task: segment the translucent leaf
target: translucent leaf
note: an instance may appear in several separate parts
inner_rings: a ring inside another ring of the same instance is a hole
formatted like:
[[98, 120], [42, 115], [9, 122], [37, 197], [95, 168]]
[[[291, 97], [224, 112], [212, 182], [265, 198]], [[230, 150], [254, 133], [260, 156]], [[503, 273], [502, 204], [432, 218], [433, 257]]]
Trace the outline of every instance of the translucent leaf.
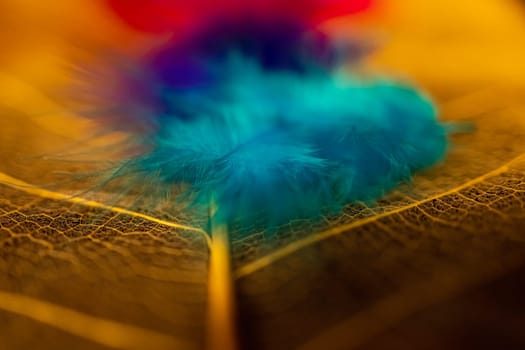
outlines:
[[[372, 58], [373, 67], [401, 73], [413, 79], [435, 96], [445, 119], [473, 123], [476, 130], [454, 137], [450, 155], [444, 164], [422, 175], [373, 206], [354, 205], [338, 218], [329, 218], [315, 226], [299, 222], [288, 225], [270, 239], [256, 228], [251, 236], [232, 242], [241, 342], [248, 349], [334, 349], [435, 348], [524, 347], [525, 341], [522, 334], [525, 251], [525, 109], [523, 103], [525, 95], [525, 16], [519, 3], [509, 0], [462, 1], [452, 5], [433, 1], [406, 0], [396, 15], [380, 21], [377, 33], [386, 33], [388, 41]], [[62, 163], [40, 157], [65, 147], [82, 135], [82, 126], [72, 130], [71, 116], [41, 93], [49, 75], [61, 76], [55, 70], [60, 50], [50, 55], [48, 49], [34, 52], [39, 64], [25, 71], [15, 61], [16, 50], [0, 57], [3, 64], [0, 87], [0, 344], [7, 348], [56, 348], [187, 349], [202, 348], [206, 315], [209, 243], [204, 231], [191, 227], [191, 220], [176, 210], [168, 212], [155, 209], [126, 211], [111, 206], [104, 193], [89, 193], [90, 202], [63, 192], [33, 186], [57, 180], [55, 170], [75, 171], [76, 164], [65, 170]], [[38, 115], [53, 115], [54, 121], [44, 123]], [[329, 24], [334, 30], [346, 25], [343, 21]]]

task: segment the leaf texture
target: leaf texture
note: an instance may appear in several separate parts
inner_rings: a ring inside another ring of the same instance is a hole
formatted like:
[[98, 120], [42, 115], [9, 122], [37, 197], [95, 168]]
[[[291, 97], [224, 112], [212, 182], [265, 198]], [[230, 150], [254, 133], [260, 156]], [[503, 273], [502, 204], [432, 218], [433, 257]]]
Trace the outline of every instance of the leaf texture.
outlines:
[[[0, 269], [1, 300], [0, 305], [2, 342], [7, 349], [26, 348], [55, 348], [58, 341], [60, 348], [82, 348], [91, 349], [96, 347], [145, 348], [150, 345], [154, 348], [198, 348], [201, 342], [205, 309], [208, 252], [205, 234], [146, 219], [138, 215], [120, 213], [91, 205], [73, 204], [63, 200], [55, 200], [22, 192], [0, 184], [1, 201], [0, 210], [0, 241], [2, 247]], [[22, 297], [29, 298], [37, 306], [28, 313], [21, 308], [12, 308], [12, 303]], [[82, 340], [56, 332], [56, 328], [80, 336]], [[40, 336], [26, 337], [27, 331]], [[110, 328], [103, 322], [110, 322]]]
[[[383, 49], [373, 56], [373, 68], [407, 73], [434, 95], [446, 120], [473, 124], [475, 130], [454, 136], [448, 160], [373, 205], [352, 205], [342, 216], [327, 218], [321, 223], [294, 222], [275, 233], [262, 232], [254, 225], [252, 236], [238, 238], [233, 234], [232, 250], [241, 342], [248, 349], [409, 349], [521, 348], [525, 347], [522, 333], [525, 254], [525, 75], [525, 47], [521, 39], [525, 33], [525, 15], [517, 2], [509, 0], [464, 1], [453, 6], [432, 1], [406, 0], [395, 17], [383, 20], [377, 28], [391, 36]], [[172, 208], [156, 208], [134, 201], [133, 211], [117, 209], [107, 193], [88, 191], [89, 200], [71, 195], [90, 185], [80, 182], [63, 184], [60, 172], [85, 171], [81, 161], [66, 164], [42, 157], [81, 139], [83, 128], [71, 129], [71, 113], [40, 92], [43, 83], [29, 71], [21, 76], [9, 58], [0, 56], [4, 66], [0, 79], [0, 349], [68, 349], [202, 349], [205, 325], [209, 252], [208, 238], [189, 217]], [[42, 59], [34, 71], [55, 67], [55, 63]], [[50, 189], [30, 186], [51, 183], [60, 184]], [[42, 115], [55, 117], [54, 123], [43, 123]], [[346, 24], [335, 22], [329, 25], [339, 28]]]
[[[274, 253], [263, 268], [238, 270], [241, 312], [246, 321], [245, 333], [260, 341], [257, 348], [266, 349], [305, 347], [309, 349], [320, 348], [323, 343], [329, 348], [358, 348], [412, 314], [478, 285], [489, 282], [508, 270], [525, 264], [525, 249], [523, 232], [525, 196], [523, 192], [525, 163], [521, 157], [483, 178], [461, 188], [390, 213], [363, 220], [345, 229], [332, 230], [316, 240], [312, 238], [303, 246], [280, 255]], [[525, 339], [519, 338], [514, 345], [524, 344]], [[297, 329], [287, 325], [301, 324]]]

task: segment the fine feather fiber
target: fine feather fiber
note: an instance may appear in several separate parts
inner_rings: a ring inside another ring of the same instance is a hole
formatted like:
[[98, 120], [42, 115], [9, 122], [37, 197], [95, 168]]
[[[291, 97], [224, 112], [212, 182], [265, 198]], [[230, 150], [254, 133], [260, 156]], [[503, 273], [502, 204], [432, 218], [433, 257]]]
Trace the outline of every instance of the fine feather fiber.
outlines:
[[317, 217], [322, 214], [336, 214], [349, 203], [376, 199], [402, 181], [410, 178], [413, 172], [430, 166], [443, 157], [447, 147], [446, 128], [438, 122], [432, 103], [414, 89], [388, 80], [362, 81], [343, 76], [317, 75], [305, 77], [294, 73], [268, 72], [246, 58], [237, 57], [227, 67], [230, 76], [219, 85], [196, 92], [173, 93], [171, 110], [190, 110], [194, 116], [190, 119], [165, 116], [157, 119], [157, 131], [144, 136], [143, 142], [151, 147], [148, 152], [127, 162], [121, 174], [153, 174], [162, 186], [180, 183], [191, 185], [184, 197], [191, 199], [191, 206], [207, 211], [212, 199], [218, 203], [217, 220], [229, 221], [265, 218], [270, 225], [279, 225], [291, 219]]
[[[427, 168], [444, 158], [448, 144], [446, 126], [439, 122], [431, 100], [411, 86], [384, 78], [364, 79], [338, 69], [339, 56], [336, 45], [322, 33], [302, 27], [302, 21], [289, 23], [288, 17], [269, 26], [266, 22], [229, 20], [218, 22], [183, 40], [177, 39], [151, 53], [134, 70], [115, 68], [121, 84], [116, 91], [105, 92], [118, 107], [113, 115], [98, 119], [107, 128], [128, 131], [144, 151], [125, 160], [114, 176], [147, 177], [159, 187], [182, 186], [184, 190], [177, 200], [195, 210], [207, 213], [212, 205], [216, 208], [214, 222], [249, 224], [256, 220], [272, 227], [297, 219], [316, 219], [341, 212], [345, 206], [360, 201], [371, 202], [411, 177], [414, 172]], [[217, 28], [229, 28], [221, 33]]]

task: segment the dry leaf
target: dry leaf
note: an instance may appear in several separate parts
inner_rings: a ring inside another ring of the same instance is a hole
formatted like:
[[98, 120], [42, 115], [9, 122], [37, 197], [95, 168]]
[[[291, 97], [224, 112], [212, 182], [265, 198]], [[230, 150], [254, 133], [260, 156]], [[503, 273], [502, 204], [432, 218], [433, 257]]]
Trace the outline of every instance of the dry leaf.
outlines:
[[[314, 227], [300, 222], [292, 223], [269, 240], [262, 231], [233, 241], [233, 259], [241, 341], [245, 348], [264, 349], [411, 349], [524, 348], [525, 338], [522, 334], [525, 310], [521, 297], [525, 291], [525, 115], [525, 42], [525, 13], [518, 2], [498, 0], [464, 1], [453, 5], [436, 1], [406, 0], [398, 9], [397, 17], [382, 21], [376, 32], [385, 34], [388, 44], [373, 57], [373, 67], [402, 73], [426, 87], [437, 100], [445, 120], [474, 122], [474, 132], [455, 136], [448, 161], [398, 189], [373, 207], [353, 206], [338, 218], [328, 218]], [[178, 212], [128, 211], [29, 185], [49, 183], [60, 164], [38, 157], [70, 143], [81, 130], [47, 128], [34, 113], [54, 113], [55, 124], [69, 120], [68, 110], [62, 110], [34, 89], [37, 84], [29, 79], [13, 80], [13, 70], [6, 71], [0, 81], [0, 349], [95, 348], [147, 349], [202, 348], [204, 335], [209, 253], [208, 236]], [[104, 202], [102, 194], [90, 194]]]

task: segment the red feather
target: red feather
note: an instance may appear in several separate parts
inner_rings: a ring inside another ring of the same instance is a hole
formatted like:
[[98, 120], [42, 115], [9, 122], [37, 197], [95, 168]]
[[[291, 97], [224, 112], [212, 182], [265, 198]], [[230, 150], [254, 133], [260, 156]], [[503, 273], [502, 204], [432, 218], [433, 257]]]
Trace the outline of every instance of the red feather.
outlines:
[[244, 0], [198, 0], [194, 1], [180, 0], [107, 0], [110, 7], [126, 22], [135, 29], [146, 32], [157, 33], [170, 31], [175, 32], [188, 32], [198, 27], [211, 17], [248, 13], [261, 16], [296, 17], [315, 25], [328, 19], [362, 11], [371, 6], [373, 0], [253, 0], [248, 2]]

